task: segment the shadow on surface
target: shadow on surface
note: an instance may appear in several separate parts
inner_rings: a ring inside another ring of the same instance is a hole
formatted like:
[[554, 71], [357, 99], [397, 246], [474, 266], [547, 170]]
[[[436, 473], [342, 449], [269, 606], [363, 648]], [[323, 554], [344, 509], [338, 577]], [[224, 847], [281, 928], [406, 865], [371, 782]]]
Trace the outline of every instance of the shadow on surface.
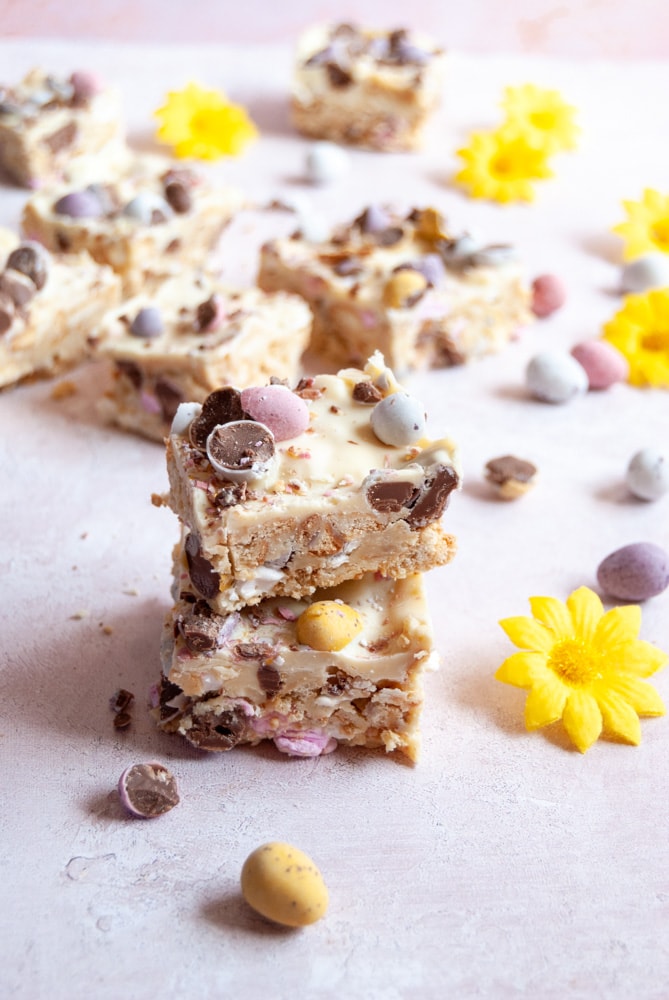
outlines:
[[299, 933], [300, 928], [292, 928], [273, 923], [254, 911], [246, 902], [240, 891], [231, 891], [221, 896], [218, 900], [206, 903], [200, 911], [203, 919], [221, 929], [239, 929], [274, 938], [287, 938]]

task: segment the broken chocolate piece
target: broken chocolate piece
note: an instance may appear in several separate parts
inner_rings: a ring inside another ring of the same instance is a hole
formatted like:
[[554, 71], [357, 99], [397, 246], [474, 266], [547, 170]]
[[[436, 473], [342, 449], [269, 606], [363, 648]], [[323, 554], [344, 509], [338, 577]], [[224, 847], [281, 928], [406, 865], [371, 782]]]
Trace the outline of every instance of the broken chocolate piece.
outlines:
[[135, 389], [140, 389], [143, 382], [143, 375], [141, 370], [137, 364], [131, 361], [125, 360], [117, 360], [115, 364], [117, 371], [129, 379]]
[[501, 499], [509, 500], [518, 498], [532, 487], [537, 473], [537, 467], [530, 462], [511, 455], [504, 455], [489, 461], [485, 467], [487, 480], [493, 487]]
[[239, 420], [214, 427], [207, 440], [206, 451], [212, 466], [223, 476], [237, 482], [261, 478], [268, 472], [276, 457], [275, 443], [273, 434], [264, 424], [251, 420]]
[[246, 483], [227, 483], [220, 489], [216, 493], [213, 498], [213, 503], [216, 507], [225, 508], [241, 503], [245, 500], [247, 489]]
[[381, 393], [375, 385], [370, 381], [360, 381], [354, 387], [352, 393], [352, 397], [355, 401], [366, 404], [374, 405], [383, 398]]
[[219, 594], [220, 584], [220, 576], [209, 561], [201, 554], [199, 537], [191, 531], [186, 538], [184, 547], [191, 581], [196, 590], [205, 598], [211, 598]]
[[119, 730], [127, 729], [131, 724], [132, 718], [129, 712], [122, 711], [115, 714], [113, 721], [113, 725], [115, 729], [121, 729]]
[[380, 513], [394, 513], [399, 511], [404, 507], [409, 507], [414, 499], [418, 496], [419, 492], [409, 481], [391, 481], [373, 483], [367, 491], [366, 497], [371, 507]]
[[329, 82], [333, 88], [340, 89], [349, 86], [352, 82], [352, 76], [336, 62], [330, 61], [325, 64], [325, 68], [327, 73]]
[[257, 674], [259, 683], [265, 693], [269, 696], [276, 695], [283, 685], [283, 681], [279, 672], [276, 667], [271, 664], [263, 664], [258, 669]]
[[116, 713], [126, 712], [134, 700], [134, 694], [126, 689], [118, 689], [110, 699], [110, 709]]
[[158, 763], [152, 762], [145, 764], [136, 764], [126, 769], [119, 780], [118, 789], [122, 804], [134, 815], [140, 818], [154, 818], [167, 812], [180, 802], [175, 778], [168, 769]]
[[431, 476], [427, 478], [417, 500], [414, 504], [407, 520], [412, 528], [422, 528], [441, 517], [447, 505], [451, 493], [458, 487], [459, 477], [453, 468], [449, 466], [438, 465], [432, 472]]
[[160, 404], [163, 420], [167, 423], [171, 423], [180, 404], [183, 400], [180, 390], [165, 379], [158, 379], [155, 385], [155, 394]]
[[188, 187], [180, 179], [173, 179], [165, 183], [164, 188], [165, 198], [172, 209], [178, 214], [186, 214], [192, 207], [193, 201]]
[[203, 405], [201, 413], [191, 424], [189, 433], [192, 444], [204, 451], [207, 445], [207, 440], [213, 429], [217, 426], [226, 424], [230, 422], [243, 420], [246, 415], [241, 404], [241, 395], [239, 391], [229, 386], [214, 391], [208, 396]]
[[6, 263], [6, 269], [18, 271], [26, 275], [31, 279], [38, 290], [43, 288], [47, 280], [49, 265], [49, 253], [40, 244], [29, 241], [22, 243], [10, 253]]
[[200, 332], [205, 332], [211, 328], [215, 320], [219, 317], [221, 305], [220, 296], [212, 294], [208, 299], [198, 305], [196, 312], [195, 327]]
[[246, 729], [246, 717], [244, 713], [233, 709], [224, 711], [219, 714], [211, 713], [204, 715], [192, 715], [192, 724], [184, 733], [185, 737], [195, 746], [203, 750], [216, 751], [226, 751], [233, 748], [242, 739]]
[[178, 622], [178, 628], [188, 648], [194, 652], [202, 652], [216, 648], [220, 625], [218, 616], [203, 614], [199, 613], [198, 603], [193, 607], [193, 612], [181, 618]]
[[265, 659], [271, 656], [273, 652], [271, 645], [267, 643], [259, 643], [238, 643], [234, 648], [234, 654], [243, 659]]

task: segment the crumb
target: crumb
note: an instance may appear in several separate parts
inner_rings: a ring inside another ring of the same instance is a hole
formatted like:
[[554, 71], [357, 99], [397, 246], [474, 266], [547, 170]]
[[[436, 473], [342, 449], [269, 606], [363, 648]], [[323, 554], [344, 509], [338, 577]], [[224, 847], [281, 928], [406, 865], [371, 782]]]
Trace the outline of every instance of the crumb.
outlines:
[[80, 539], [83, 540], [87, 539], [88, 535], [88, 532], [84, 532], [80, 535]]
[[101, 623], [99, 623], [103, 634], [108, 635], [112, 635], [113, 633], [113, 628], [112, 626]]
[[77, 611], [70, 616], [70, 620], [81, 620], [90, 617], [90, 611], [85, 609]]
[[71, 380], [62, 380], [62, 381], [54, 385], [50, 394], [51, 399], [58, 401], [69, 397], [76, 394], [78, 391], [77, 385]]
[[121, 590], [124, 595], [135, 597], [139, 596], [139, 592], [137, 588], [132, 587], [128, 587]]
[[165, 506], [166, 504], [164, 499], [161, 495], [156, 493], [152, 493], [150, 498], [153, 506], [158, 507]]

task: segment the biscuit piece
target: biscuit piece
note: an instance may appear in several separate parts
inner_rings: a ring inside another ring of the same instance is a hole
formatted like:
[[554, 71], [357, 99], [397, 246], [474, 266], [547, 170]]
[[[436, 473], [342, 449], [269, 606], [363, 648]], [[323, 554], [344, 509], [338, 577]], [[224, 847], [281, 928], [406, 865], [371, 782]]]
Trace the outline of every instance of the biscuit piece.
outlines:
[[[278, 749], [294, 756], [314, 756], [334, 750], [338, 744], [399, 751], [415, 761], [419, 750], [419, 718], [423, 701], [422, 672], [437, 663], [421, 575], [398, 581], [367, 576], [300, 600], [278, 597], [221, 617], [188, 589], [188, 581], [177, 575], [178, 600], [166, 618], [162, 650], [163, 676], [156, 692], [154, 716], [162, 730], [178, 732], [200, 749], [223, 752], [238, 745], [273, 740]], [[343, 647], [339, 636], [328, 630], [314, 648], [306, 642], [300, 626], [318, 601], [320, 608], [354, 616], [359, 623], [356, 633]]]
[[207, 399], [201, 412], [187, 403], [178, 409], [166, 447], [170, 489], [167, 501], [186, 527], [185, 555], [193, 586], [219, 612], [231, 611], [273, 595], [300, 597], [372, 571], [397, 579], [447, 563], [454, 555], [455, 541], [442, 527], [441, 518], [451, 493], [461, 482], [454, 444], [446, 438], [432, 442], [420, 428], [407, 445], [384, 444], [372, 428], [381, 426], [387, 441], [387, 421], [376, 420], [397, 403], [402, 407], [406, 397], [378, 354], [361, 370], [352, 369], [302, 380], [294, 393], [280, 386], [289, 403], [305, 407], [305, 431], [293, 434], [282, 430], [280, 421], [272, 432], [270, 411], [263, 424], [254, 406], [251, 420], [245, 412], [256, 390], [221, 390]]
[[340, 24], [333, 26], [317, 26], [307, 30], [299, 40], [292, 91], [292, 116], [296, 128], [305, 135], [382, 151], [412, 150], [421, 146], [425, 124], [441, 100], [445, 58], [442, 50], [426, 37], [403, 29], [391, 31], [375, 31], [349, 24]]
[[15, 245], [9, 254], [2, 254], [0, 277], [0, 388], [33, 376], [53, 376], [83, 361], [90, 353], [88, 338], [106, 310], [115, 306], [120, 300], [120, 281], [111, 269], [95, 264], [85, 252], [65, 258], [53, 256], [40, 245], [27, 242], [17, 244], [15, 236]]
[[0, 84], [0, 167], [18, 184], [32, 189], [46, 182], [56, 182], [63, 179], [77, 159], [84, 156], [115, 157], [124, 146], [124, 128], [121, 115], [121, 100], [117, 90], [107, 86], [91, 73], [74, 72], [68, 78], [46, 73], [40, 69], [33, 69], [23, 80], [14, 86]]
[[215, 278], [202, 272], [185, 271], [182, 275], [165, 281], [154, 294], [142, 293], [107, 315], [99, 330], [98, 354], [109, 360], [113, 372], [111, 385], [100, 405], [101, 413], [118, 425], [161, 442], [168, 433], [178, 405], [186, 400], [202, 403], [215, 388], [227, 384], [244, 387], [268, 381], [271, 375], [297, 382], [299, 361], [309, 339], [311, 313], [301, 298], [283, 293], [268, 294], [256, 289], [232, 291]]
[[406, 217], [372, 204], [349, 225], [335, 231], [328, 242], [313, 243], [299, 237], [273, 240], [263, 245], [258, 283], [267, 291], [282, 290], [302, 294], [314, 314], [311, 348], [335, 364], [360, 364], [377, 348], [396, 371], [459, 364], [503, 348], [532, 317], [529, 307], [530, 292], [512, 248], [506, 245], [478, 246], [467, 234], [457, 237], [450, 233], [443, 218], [433, 208], [415, 209]]
[[172, 165], [166, 158], [151, 155], [135, 156], [129, 155], [119, 171], [94, 173], [89, 163], [84, 164], [77, 177], [68, 183], [41, 190], [28, 200], [21, 219], [22, 232], [28, 237], [39, 240], [50, 250], [70, 253], [85, 250], [98, 262], [109, 266], [121, 276], [125, 296], [134, 295], [183, 270], [203, 263], [234, 214], [243, 204], [242, 194], [228, 187], [214, 188], [192, 169]]

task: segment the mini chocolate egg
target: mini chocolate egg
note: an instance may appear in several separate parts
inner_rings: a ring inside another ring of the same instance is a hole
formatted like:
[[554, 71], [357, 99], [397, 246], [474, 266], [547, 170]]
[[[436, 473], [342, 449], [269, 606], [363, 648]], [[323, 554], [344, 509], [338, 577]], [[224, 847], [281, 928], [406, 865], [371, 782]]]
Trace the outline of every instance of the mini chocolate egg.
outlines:
[[542, 401], [557, 404], [565, 403], [574, 397], [587, 391], [589, 383], [587, 374], [577, 360], [570, 355], [554, 352], [542, 352], [531, 359], [526, 370], [526, 383], [529, 390], [534, 397]]
[[159, 222], [163, 222], [172, 217], [173, 213], [166, 200], [153, 192], [140, 192], [125, 205], [122, 211], [123, 216], [138, 222], [143, 225], [150, 225]]
[[251, 387], [241, 391], [241, 403], [245, 412], [255, 420], [267, 426], [272, 432], [276, 441], [281, 441], [296, 437], [304, 432], [309, 425], [309, 408], [303, 399], [284, 385], [276, 384], [263, 387]]
[[51, 260], [49, 252], [37, 241], [24, 240], [10, 254], [5, 265], [7, 270], [12, 270], [20, 272], [28, 277], [39, 291], [44, 287], [47, 280]]
[[58, 215], [67, 216], [71, 218], [100, 218], [104, 213], [104, 207], [95, 192], [89, 189], [78, 191], [72, 191], [58, 199], [53, 206], [53, 211]]
[[602, 390], [610, 388], [614, 384], [626, 381], [629, 374], [629, 364], [626, 358], [611, 344], [603, 340], [589, 340], [576, 345], [571, 349], [571, 354], [585, 370], [591, 390]]
[[626, 482], [629, 489], [637, 498], [649, 501], [656, 501], [669, 492], [669, 460], [666, 456], [652, 448], [645, 448], [635, 454], [630, 461], [626, 473]]
[[200, 416], [202, 409], [202, 405], [196, 402], [182, 402], [178, 406], [171, 425], [170, 434], [180, 435], [185, 433], [190, 426], [193, 420]]
[[164, 330], [164, 326], [160, 310], [152, 305], [139, 310], [132, 321], [130, 327], [130, 333], [138, 338], [151, 339], [160, 336]]
[[370, 419], [372, 428], [377, 438], [385, 444], [400, 447], [411, 445], [425, 435], [426, 421], [423, 403], [403, 391], [397, 391], [387, 396], [377, 403], [371, 413]]
[[655, 252], [644, 256], [625, 264], [622, 270], [620, 280], [620, 289], [623, 294], [636, 293], [642, 293], [651, 289], [669, 286], [669, 254]]
[[388, 228], [392, 220], [388, 211], [382, 206], [372, 202], [362, 213], [356, 221], [363, 233], [373, 234], [382, 232]]
[[665, 590], [669, 584], [669, 553], [656, 544], [643, 542], [627, 545], [613, 552], [602, 561], [597, 570], [598, 583], [605, 593], [617, 599], [628, 601], [643, 601], [659, 594]]
[[388, 280], [383, 291], [383, 300], [386, 307], [399, 309], [411, 306], [426, 290], [428, 283], [426, 277], [417, 270], [409, 269], [403, 269], [395, 272]]
[[546, 274], [536, 277], [532, 284], [532, 310], [537, 318], [546, 318], [563, 306], [566, 300], [566, 289], [561, 279], [554, 274]]
[[350, 643], [363, 629], [363, 620], [361, 614], [350, 606], [338, 601], [319, 601], [311, 604], [298, 618], [296, 628], [298, 642], [317, 650], [331, 652], [340, 650]]
[[328, 891], [320, 871], [308, 855], [287, 843], [270, 842], [260, 846], [250, 854], [244, 863], [241, 874], [241, 889], [244, 899], [256, 912], [276, 923], [291, 927], [303, 927], [314, 923], [325, 915], [328, 905]]
[[343, 149], [332, 142], [323, 141], [314, 143], [309, 150], [306, 157], [306, 173], [309, 180], [315, 184], [327, 184], [338, 180], [350, 171], [351, 161], [349, 154]]
[[135, 816], [142, 818], [154, 818], [167, 812], [180, 802], [176, 781], [171, 772], [160, 763], [151, 762], [149, 763], [132, 765], [123, 772], [118, 783], [119, 796], [124, 807]]
[[274, 437], [270, 429], [260, 422], [249, 420], [238, 420], [215, 426], [208, 436], [206, 443], [206, 453], [212, 466], [224, 479], [238, 483], [245, 482], [252, 485], [263, 483], [267, 487], [275, 478], [277, 458]]

